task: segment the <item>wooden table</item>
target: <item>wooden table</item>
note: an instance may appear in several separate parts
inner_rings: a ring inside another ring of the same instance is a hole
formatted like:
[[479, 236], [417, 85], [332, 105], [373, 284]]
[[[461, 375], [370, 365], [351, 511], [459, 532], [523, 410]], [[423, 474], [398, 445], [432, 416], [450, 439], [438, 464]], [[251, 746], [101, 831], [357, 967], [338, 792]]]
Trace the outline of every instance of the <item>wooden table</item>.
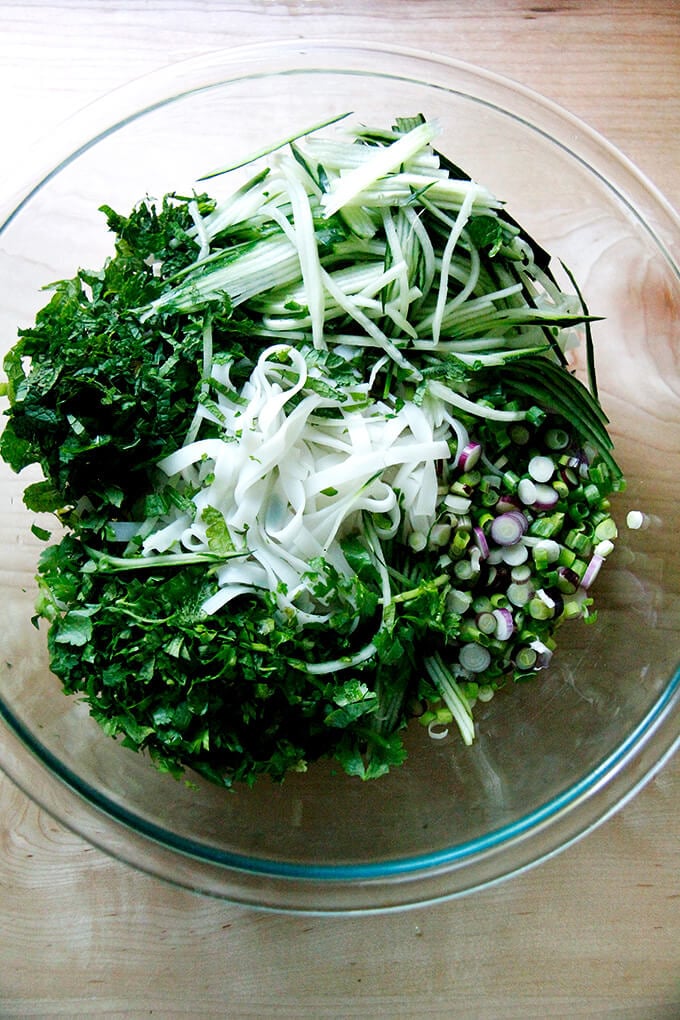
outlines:
[[[525, 875], [465, 899], [397, 914], [348, 918], [297, 917], [257, 913], [167, 886], [95, 851], [35, 807], [7, 779], [0, 779], [0, 1016], [134, 1016], [496, 1018], [599, 1017], [659, 1020], [680, 1017], [680, 760], [676, 757], [632, 803], [583, 841]], [[329, 36], [367, 38], [436, 50], [513, 77], [580, 115], [617, 145], [678, 205], [680, 114], [680, 8], [676, 0], [624, 2], [485, 0], [352, 0], [336, 4], [329, 0], [215, 0], [108, 0], [107, 4], [80, 0], [4, 0], [0, 6], [0, 177], [26, 145], [83, 105], [133, 77], [207, 50], [269, 38]]]

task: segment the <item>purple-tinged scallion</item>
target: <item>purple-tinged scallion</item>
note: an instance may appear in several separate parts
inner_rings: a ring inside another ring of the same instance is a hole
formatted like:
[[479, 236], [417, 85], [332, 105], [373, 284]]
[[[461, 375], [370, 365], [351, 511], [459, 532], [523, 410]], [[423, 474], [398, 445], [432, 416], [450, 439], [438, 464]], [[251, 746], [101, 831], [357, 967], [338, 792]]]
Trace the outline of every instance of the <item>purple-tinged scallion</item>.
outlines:
[[554, 618], [558, 618], [562, 616], [564, 609], [564, 599], [561, 592], [555, 588], [551, 588], [548, 594], [549, 594], [554, 603]]
[[458, 462], [458, 467], [464, 471], [468, 471], [475, 467], [479, 461], [482, 451], [482, 446], [478, 442], [470, 441], [461, 450]]
[[579, 485], [579, 480], [575, 470], [572, 466], [568, 465], [560, 468], [559, 473], [561, 480], [571, 489], [575, 488]]
[[477, 526], [473, 530], [473, 536], [480, 553], [485, 560], [489, 555], [489, 548], [486, 536], [482, 528]]
[[521, 508], [521, 503], [518, 497], [513, 493], [504, 493], [500, 494], [495, 506], [496, 511], [500, 514], [501, 513], [510, 512]]
[[515, 627], [513, 616], [510, 610], [506, 608], [497, 608], [492, 611], [495, 622], [495, 632], [494, 636], [499, 640], [504, 641], [508, 640], [513, 634]]
[[553, 509], [559, 500], [559, 495], [555, 488], [551, 485], [543, 483], [537, 483], [535, 486], [535, 499], [533, 505], [534, 509], [539, 510], [544, 510], [548, 511]]
[[580, 583], [581, 587], [587, 590], [590, 587], [597, 577], [605, 558], [597, 554], [593, 554], [587, 566]]
[[523, 583], [529, 580], [532, 574], [532, 569], [529, 563], [525, 561], [514, 566], [511, 569], [510, 575], [512, 580], [517, 583]]
[[577, 590], [580, 583], [580, 577], [572, 567], [559, 567], [558, 574], [560, 590], [564, 593], [571, 593]]
[[542, 669], [549, 665], [553, 654], [552, 650], [543, 642], [537, 638], [530, 642], [529, 647], [537, 653], [536, 668]]
[[502, 546], [508, 546], [513, 545], [519, 541], [527, 531], [528, 523], [524, 514], [520, 511], [514, 510], [501, 514], [493, 520], [490, 531], [493, 541]]

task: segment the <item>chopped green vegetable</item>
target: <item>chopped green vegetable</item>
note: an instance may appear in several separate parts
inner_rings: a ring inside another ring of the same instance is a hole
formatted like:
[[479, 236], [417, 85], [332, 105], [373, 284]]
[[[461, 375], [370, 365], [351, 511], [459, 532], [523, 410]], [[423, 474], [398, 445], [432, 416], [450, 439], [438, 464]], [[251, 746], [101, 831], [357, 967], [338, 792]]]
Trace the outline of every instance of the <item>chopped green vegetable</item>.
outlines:
[[[188, 767], [226, 786], [268, 775], [277, 780], [328, 755], [352, 775], [374, 779], [405, 760], [402, 736], [416, 701], [434, 739], [454, 721], [466, 745], [475, 739], [474, 705], [514, 682], [525, 682], [550, 662], [563, 621], [596, 618], [590, 589], [617, 536], [608, 497], [624, 486], [594, 382], [592, 317], [580, 296], [560, 289], [546, 253], [505, 211], [501, 201], [435, 151], [438, 124], [419, 117], [399, 119], [391, 129], [309, 130], [260, 151], [270, 163], [224, 197], [167, 195], [160, 204], [146, 198], [127, 217], [103, 206], [116, 248], [104, 266], [52, 285], [53, 295], [5, 358], [9, 406], [0, 452], [14, 471], [38, 463], [45, 477], [24, 491], [30, 510], [56, 513], [67, 533], [40, 556], [37, 620], [47, 620], [51, 665], [67, 693], [82, 696], [102, 728], [176, 776]], [[569, 351], [586, 336], [589, 387], [567, 368]], [[34, 524], [33, 533], [48, 542], [50, 533]]]

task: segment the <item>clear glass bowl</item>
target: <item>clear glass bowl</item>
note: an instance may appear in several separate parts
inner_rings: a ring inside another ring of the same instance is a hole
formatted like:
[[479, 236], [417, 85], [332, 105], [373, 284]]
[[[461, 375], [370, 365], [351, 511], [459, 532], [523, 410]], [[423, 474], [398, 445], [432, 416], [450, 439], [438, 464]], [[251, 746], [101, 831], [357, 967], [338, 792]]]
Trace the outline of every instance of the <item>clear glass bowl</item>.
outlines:
[[629, 488], [614, 505], [620, 524], [631, 507], [644, 510], [650, 526], [637, 532], [622, 527], [617, 550], [598, 580], [598, 625], [564, 629], [553, 667], [535, 684], [523, 685], [477, 709], [478, 739], [470, 749], [455, 737], [433, 742], [421, 726], [412, 728], [408, 765], [371, 784], [348, 778], [323, 763], [277, 787], [266, 782], [230, 793], [202, 782], [190, 790], [103, 734], [78, 701], [65, 697], [47, 665], [44, 637], [31, 626], [35, 566], [40, 544], [29, 531], [35, 517], [24, 510], [20, 496], [29, 474], [18, 479], [3, 465], [0, 492], [2, 523], [0, 658], [0, 764], [28, 795], [81, 836], [126, 862], [182, 886], [258, 907], [318, 912], [384, 910], [468, 893], [535, 864], [581, 836], [627, 800], [669, 757], [679, 742], [680, 556], [680, 385], [677, 362], [680, 228], [673, 210], [629, 162], [582, 123], [523, 87], [465, 64], [411, 51], [321, 41], [249, 47], [180, 64], [128, 86], [87, 109], [63, 128], [2, 212], [0, 235], [0, 326], [5, 348], [44, 302], [43, 284], [99, 264], [111, 247], [99, 206], [105, 201], [123, 212], [146, 194], [189, 189], [200, 175], [287, 133], [348, 110], [373, 125], [418, 112], [441, 119], [440, 149], [506, 200], [510, 213], [575, 273], [592, 311], [606, 318], [595, 327], [600, 388]]

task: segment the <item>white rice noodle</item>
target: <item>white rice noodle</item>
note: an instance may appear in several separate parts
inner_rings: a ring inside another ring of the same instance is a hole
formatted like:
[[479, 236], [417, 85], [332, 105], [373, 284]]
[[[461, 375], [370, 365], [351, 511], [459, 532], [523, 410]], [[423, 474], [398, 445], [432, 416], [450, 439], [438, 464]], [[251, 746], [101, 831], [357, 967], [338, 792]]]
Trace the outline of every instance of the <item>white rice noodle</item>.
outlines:
[[[378, 539], [392, 538], [399, 531], [428, 530], [434, 522], [438, 500], [438, 464], [449, 459], [450, 408], [433, 415], [434, 400], [421, 408], [407, 401], [399, 410], [381, 402], [345, 408], [343, 399], [317, 393], [308, 386], [308, 368], [302, 351], [279, 343], [264, 350], [236, 400], [219, 388], [214, 397], [224, 423], [224, 436], [192, 442], [162, 460], [159, 465], [175, 488], [190, 495], [189, 510], [172, 509], [143, 542], [142, 553], [211, 552], [204, 511], [209, 507], [220, 512], [234, 548], [244, 554], [225, 563], [214, 573], [220, 590], [205, 602], [205, 612], [216, 612], [238, 595], [265, 590], [274, 593], [280, 609], [294, 613], [300, 622], [327, 619], [330, 609], [313, 598], [309, 561], [322, 556], [346, 577], [352, 573], [342, 552], [341, 539], [361, 528], [367, 514]], [[212, 370], [224, 385], [229, 385], [228, 367], [215, 365]], [[353, 392], [364, 392], [359, 381]]]

